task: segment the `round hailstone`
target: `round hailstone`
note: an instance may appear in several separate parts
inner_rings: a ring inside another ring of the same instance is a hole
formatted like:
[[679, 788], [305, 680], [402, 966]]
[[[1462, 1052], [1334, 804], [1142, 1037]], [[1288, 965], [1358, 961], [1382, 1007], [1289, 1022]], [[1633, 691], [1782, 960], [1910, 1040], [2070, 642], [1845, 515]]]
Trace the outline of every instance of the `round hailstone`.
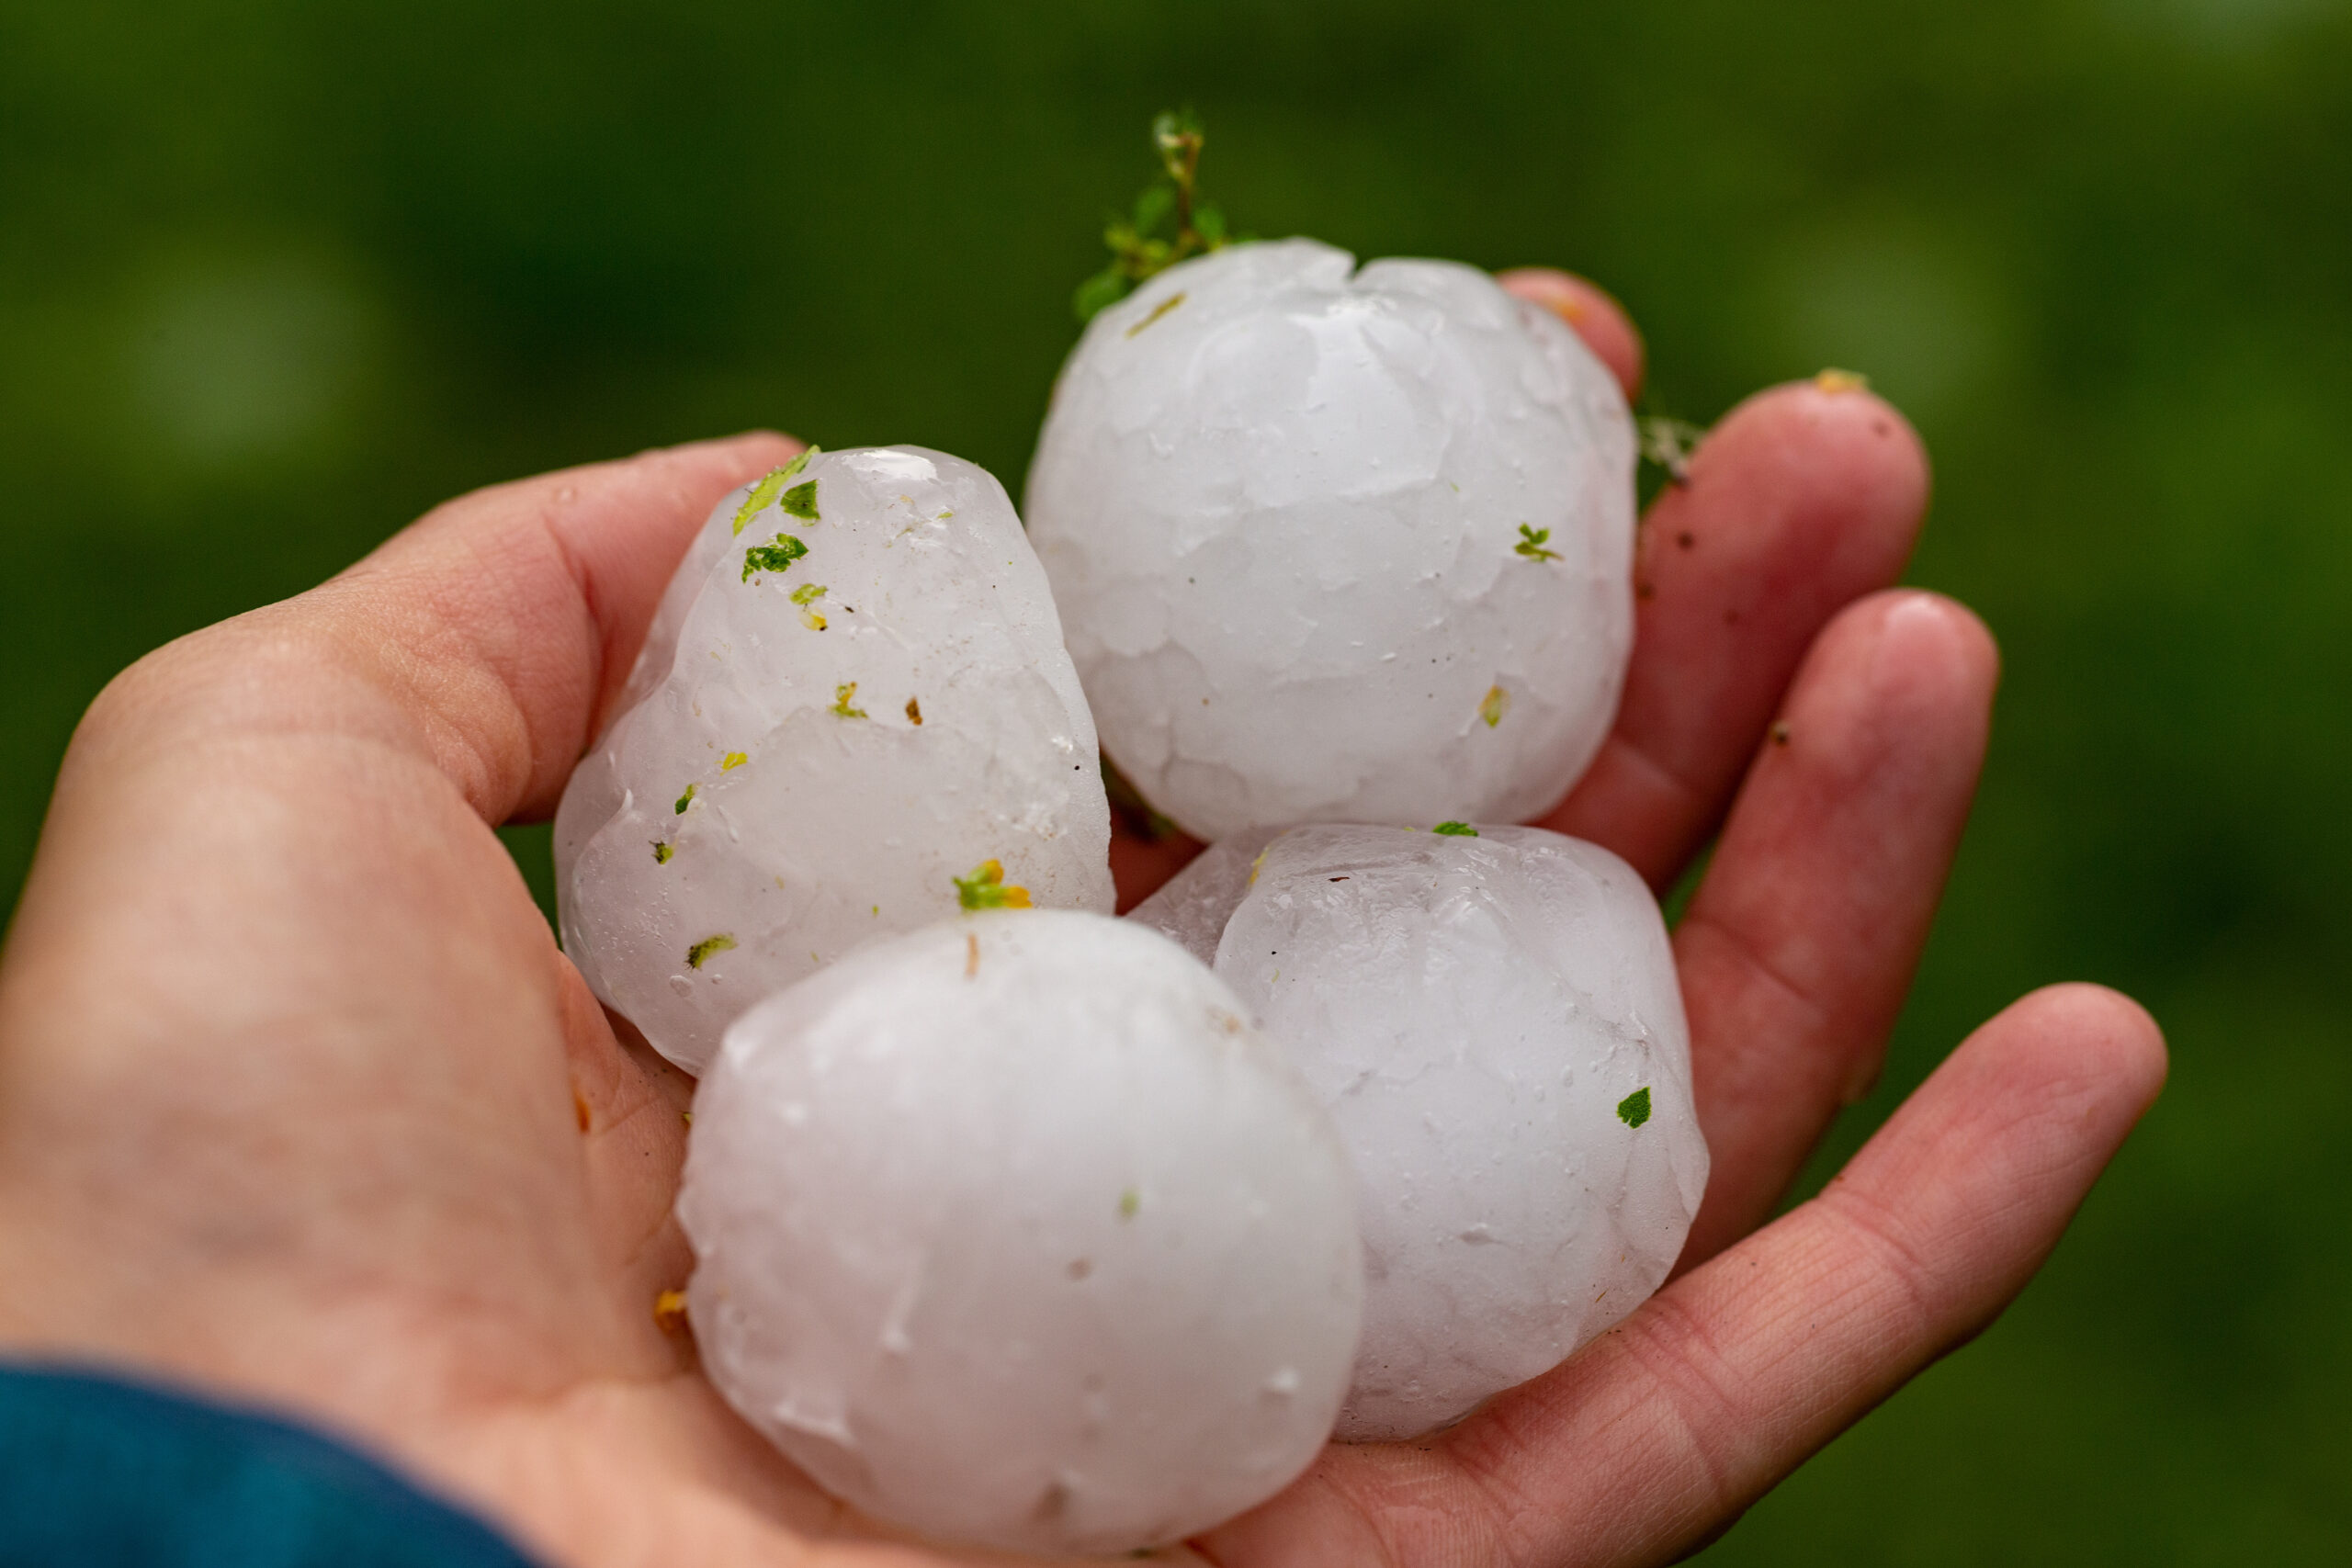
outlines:
[[1544, 1372], [1629, 1313], [1662, 1282], [1679, 1252], [1704, 1187], [1709, 1157], [1693, 1111], [1688, 1032], [1667, 932], [1648, 889], [1629, 865], [1597, 846], [1535, 829], [1448, 825], [1437, 833], [1376, 827], [1307, 827], [1273, 840], [1222, 933], [1216, 968], [1297, 1064], [1339, 1123], [1361, 1180], [1367, 1282], [1364, 1331], [1338, 1435], [1351, 1441], [1412, 1438], [1456, 1419], [1489, 1395]]
[[910, 447], [814, 455], [732, 494], [715, 510], [673, 579], [612, 723], [573, 773], [556, 818], [555, 859], [563, 943], [595, 992], [678, 1066], [700, 1072], [728, 1022], [754, 1002], [864, 943], [980, 907], [1011, 903], [1110, 911], [1109, 818], [1092, 721], [1067, 652], [1049, 590], [1005, 492], [988, 472], [952, 456]]
[[1173, 267], [1095, 317], [1062, 371], [1031, 473], [1025, 511], [1110, 757], [1154, 806], [1201, 839], [1311, 820], [1422, 824], [1446, 818], [1520, 821], [1560, 799], [1597, 750], [1613, 716], [1631, 643], [1634, 433], [1611, 374], [1552, 313], [1510, 298], [1485, 273], [1452, 262], [1381, 260], [1356, 270], [1349, 254], [1308, 240], [1234, 246]]
[[1352, 1176], [1331, 1123], [1279, 1051], [1247, 1024], [1228, 987], [1171, 944], [1134, 924], [1086, 914], [975, 915], [866, 949], [752, 1010], [735, 1023], [698, 1094], [679, 1213], [698, 1255], [688, 1303], [704, 1365], [729, 1402], [825, 1487], [869, 1513], [933, 1538], [1025, 1551], [1110, 1553], [1180, 1540], [1255, 1505], [1297, 1476], [1327, 1439], [1349, 1376], [1363, 1292]]

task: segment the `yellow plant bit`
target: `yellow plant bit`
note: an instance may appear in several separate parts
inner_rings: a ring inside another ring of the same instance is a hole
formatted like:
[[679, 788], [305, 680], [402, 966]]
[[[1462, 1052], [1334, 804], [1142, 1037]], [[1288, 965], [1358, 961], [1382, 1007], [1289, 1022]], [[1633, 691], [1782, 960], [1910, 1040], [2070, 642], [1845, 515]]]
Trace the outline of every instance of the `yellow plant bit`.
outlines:
[[717, 953], [736, 949], [739, 944], [731, 935], [721, 933], [706, 938], [688, 948], [686, 961], [690, 968], [698, 970], [703, 964]]
[[868, 716], [865, 711], [850, 705], [857, 690], [857, 682], [851, 682], [837, 685], [835, 699], [831, 710], [839, 716], [863, 719]]
[[905, 706], [905, 713], [910, 724], [916, 727], [922, 726], [923, 720], [918, 699], [910, 696]]
[[1185, 291], [1178, 290], [1159, 303], [1141, 320], [1126, 329], [1125, 336], [1131, 339], [1182, 304], [1187, 297]]
[[731, 751], [723, 756], [719, 764], [721, 772], [726, 772], [745, 764], [748, 761], [747, 754], [740, 751]]
[[673, 1289], [662, 1291], [656, 1297], [652, 1308], [652, 1317], [658, 1328], [665, 1335], [682, 1332], [687, 1325], [687, 1299], [684, 1292]]
[[1498, 683], [1491, 687], [1479, 705], [1477, 713], [1489, 728], [1497, 727], [1507, 712], [1510, 705], [1510, 695]]
[[1826, 393], [1833, 394], [1870, 389], [1869, 378], [1862, 373], [1832, 367], [1821, 370], [1814, 379], [1816, 388]]
[[999, 908], [1023, 908], [1032, 907], [1031, 896], [1024, 887], [1005, 884], [1003, 868], [997, 859], [982, 862], [968, 877], [952, 878], [957, 891], [959, 906], [967, 911]]

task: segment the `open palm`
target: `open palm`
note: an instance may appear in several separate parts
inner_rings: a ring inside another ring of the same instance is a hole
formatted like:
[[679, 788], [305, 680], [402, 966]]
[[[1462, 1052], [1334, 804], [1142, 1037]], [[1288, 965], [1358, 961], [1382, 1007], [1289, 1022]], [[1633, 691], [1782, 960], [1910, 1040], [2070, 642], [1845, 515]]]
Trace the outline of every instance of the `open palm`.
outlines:
[[[128, 671], [96, 703], [71, 747], [0, 974], [0, 1334], [12, 1353], [118, 1364], [338, 1429], [486, 1513], [551, 1560], [580, 1563], [942, 1562], [881, 1538], [799, 1478], [723, 1405], [652, 1304], [691, 1265], [670, 1213], [684, 1147], [684, 1079], [615, 1030], [551, 938], [491, 826], [547, 813], [618, 690], [672, 567], [717, 498], [794, 450], [759, 434], [505, 485], [449, 503], [319, 590], [181, 639]], [[1976, 780], [1996, 671], [1990, 639], [1965, 610], [1931, 595], [1890, 592], [1926, 502], [1925, 460], [1901, 418], [1864, 391], [1829, 380], [1760, 393], [1723, 422], [1644, 525], [1638, 635], [1623, 713], [1600, 761], [1547, 825], [1607, 844], [1663, 886], [1719, 830], [1717, 855], [1676, 937], [1713, 1177], [1677, 1280], [1602, 1341], [1430, 1441], [1332, 1450], [1290, 1491], [1190, 1548], [1225, 1565], [1638, 1563], [1682, 1556], [1901, 1382], [1985, 1325], [2026, 1281], [2163, 1077], [2162, 1044], [2131, 1002], [2088, 987], [2035, 993], [1972, 1035], [1820, 1198], [1765, 1224], [1828, 1119], [1870, 1083], [1927, 931]], [[1528, 272], [1506, 281], [1564, 314], [1632, 388], [1638, 340], [1603, 296], [1559, 274]], [[1114, 851], [1127, 902], [1180, 863], [1182, 846], [1123, 842]]]

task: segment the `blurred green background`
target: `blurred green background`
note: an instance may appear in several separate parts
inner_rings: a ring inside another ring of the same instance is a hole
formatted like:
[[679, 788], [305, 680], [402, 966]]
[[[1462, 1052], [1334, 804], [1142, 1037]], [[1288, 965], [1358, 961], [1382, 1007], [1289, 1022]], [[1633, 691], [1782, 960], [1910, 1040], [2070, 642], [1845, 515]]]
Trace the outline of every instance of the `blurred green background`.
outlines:
[[[2352, 1562], [2352, 6], [2331, 0], [1702, 4], [1014, 6], [542, 3], [14, 0], [0, 21], [0, 888], [18, 886], [70, 727], [109, 674], [170, 636], [313, 583], [438, 500], [477, 484], [683, 438], [770, 423], [832, 446], [914, 440], [1021, 477], [1103, 210], [1140, 187], [1149, 114], [1189, 99], [1211, 129], [1206, 180], [1238, 224], [1385, 253], [1569, 265], [1615, 289], [1647, 330], [1657, 409], [1706, 421], [1760, 382], [1850, 365], [1913, 412], [1937, 457], [1939, 493], [1912, 578], [1975, 604], [2006, 646], [2007, 680], [1982, 801], [1883, 1088], [1838, 1131], [1826, 1171], [1976, 1021], [2033, 984], [2089, 976], [2134, 991], [2171, 1032], [2174, 1083], [2039, 1282], [1998, 1326], [1840, 1440], [1705, 1555], [1710, 1563]], [[535, 870], [545, 833], [510, 835]]]

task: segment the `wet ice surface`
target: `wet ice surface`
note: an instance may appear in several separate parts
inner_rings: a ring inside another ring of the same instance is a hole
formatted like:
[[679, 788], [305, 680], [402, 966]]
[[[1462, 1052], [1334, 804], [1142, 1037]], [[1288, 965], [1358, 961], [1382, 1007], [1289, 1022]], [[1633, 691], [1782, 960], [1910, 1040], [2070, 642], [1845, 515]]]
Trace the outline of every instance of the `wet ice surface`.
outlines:
[[1094, 319], [1061, 374], [1030, 479], [1026, 513], [1109, 755], [1155, 807], [1204, 840], [1304, 821], [1526, 820], [1559, 799], [1589, 761], [1612, 717], [1631, 643], [1634, 434], [1613, 378], [1556, 318], [1507, 296], [1487, 275], [1454, 263], [1386, 260], [1355, 270], [1347, 253], [1297, 240], [1233, 247], [1170, 269]]
[[[1691, 1107], [1688, 1032], [1663, 919], [1639, 875], [1606, 850], [1540, 829], [1483, 826], [1475, 839], [1382, 828], [1301, 828], [1272, 840], [1223, 932], [1215, 965], [1269, 1034], [1288, 1052], [1338, 1122], [1361, 1181], [1367, 1281], [1364, 1330], [1339, 1436], [1362, 1440], [1410, 1438], [1456, 1419], [1486, 1397], [1544, 1371], [1631, 1311], [1660, 1284], [1679, 1253], [1703, 1189], [1709, 1157]], [[1233, 881], [1210, 874], [1196, 888], [1195, 919], [1208, 919], [1211, 891]]]
[[1001, 912], [963, 918], [856, 953], [742, 1016], [698, 1092], [680, 1213], [698, 1256], [689, 1307], [705, 1366], [729, 1401], [829, 1490], [869, 1512], [935, 1538], [1023, 1551], [1114, 1552], [1182, 1538], [1256, 1504], [1303, 1471], [1327, 1438], [1349, 1376], [1363, 1289], [1353, 1179], [1331, 1123], [1280, 1051], [1247, 1024], [1228, 987], [1173, 945], [1132, 923], [1069, 912]]
[[554, 852], [564, 945], [595, 991], [674, 1063], [699, 1072], [727, 1023], [751, 1004], [864, 943], [954, 915], [984, 862], [998, 862], [1002, 876], [976, 896], [1018, 887], [1036, 905], [1110, 911], [1109, 821], [1092, 725], [1044, 576], [1001, 486], [974, 464], [919, 448], [878, 448], [817, 455], [801, 472], [736, 491], [712, 513], [670, 585], [614, 721], [573, 773], [557, 818]]

